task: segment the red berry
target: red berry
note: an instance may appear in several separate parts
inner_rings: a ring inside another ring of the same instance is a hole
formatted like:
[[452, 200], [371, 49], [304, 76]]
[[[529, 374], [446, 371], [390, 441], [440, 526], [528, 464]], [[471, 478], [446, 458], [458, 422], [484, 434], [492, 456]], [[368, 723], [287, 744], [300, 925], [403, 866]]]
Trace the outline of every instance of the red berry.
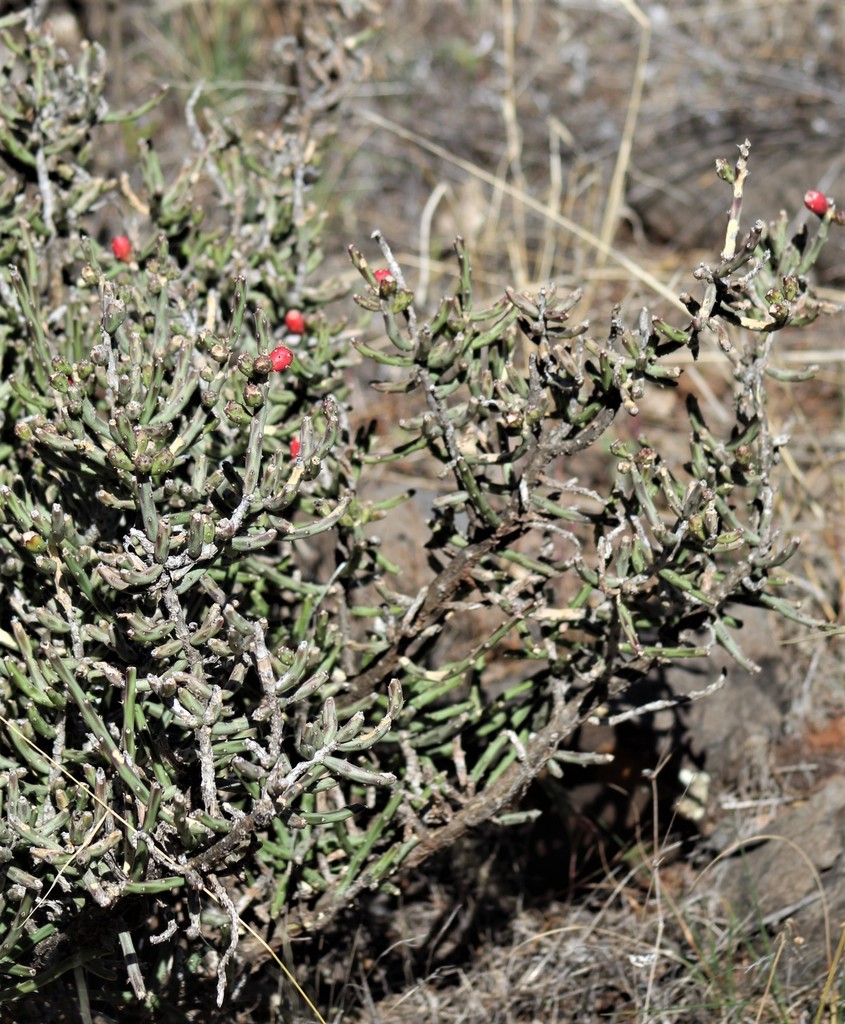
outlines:
[[290, 454], [292, 459], [296, 459], [299, 455], [301, 446], [299, 438], [293, 437], [290, 442]]
[[306, 325], [303, 314], [298, 310], [289, 310], [285, 317], [285, 323], [289, 331], [294, 334], [304, 334]]
[[123, 235], [113, 237], [111, 244], [112, 251], [115, 257], [119, 260], [126, 263], [130, 262], [132, 254], [132, 249], [131, 244], [127, 236]]
[[373, 272], [374, 274], [379, 295], [384, 300], [395, 293], [397, 285], [395, 278], [389, 269], [380, 269]]
[[810, 211], [821, 217], [827, 213], [830, 203], [826, 196], [817, 190], [808, 190], [804, 196], [804, 204]]
[[294, 357], [293, 352], [285, 346], [279, 346], [269, 353], [272, 365], [272, 369], [277, 372], [285, 370], [291, 365]]

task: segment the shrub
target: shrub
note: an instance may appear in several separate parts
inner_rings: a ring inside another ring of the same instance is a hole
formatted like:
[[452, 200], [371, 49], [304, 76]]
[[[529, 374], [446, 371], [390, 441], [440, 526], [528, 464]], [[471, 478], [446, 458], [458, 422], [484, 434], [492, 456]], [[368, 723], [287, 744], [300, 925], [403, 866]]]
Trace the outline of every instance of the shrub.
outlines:
[[[612, 716], [633, 685], [658, 665], [705, 656], [719, 643], [748, 668], [734, 635], [742, 605], [762, 605], [801, 620], [776, 571], [795, 547], [776, 537], [773, 475], [781, 444], [766, 421], [765, 379], [776, 331], [811, 321], [822, 309], [806, 278], [836, 211], [831, 203], [813, 235], [787, 239], [785, 216], [736, 243], [748, 145], [718, 171], [735, 189], [732, 223], [720, 261], [695, 271], [702, 297], [683, 296], [689, 314], [679, 327], [643, 312], [633, 327], [615, 310], [601, 332], [572, 318], [580, 296], [508, 291], [489, 307], [476, 306], [469, 256], [458, 239], [455, 292], [424, 316], [384, 238], [376, 273], [356, 248], [350, 252], [362, 279], [358, 305], [382, 317], [386, 342], [348, 339], [324, 308], [337, 290], [323, 279], [318, 241], [322, 214], [307, 202], [325, 132], [317, 127], [337, 96], [293, 107], [278, 134], [249, 133], [188, 111], [196, 151], [168, 184], [151, 143], [140, 147], [139, 183], [120, 187], [91, 164], [105, 121], [102, 52], [87, 47], [76, 65], [20, 16], [4, 21], [11, 62], [3, 81], [0, 151], [8, 177], [0, 197], [2, 410], [0, 478], [1, 621], [0, 848], [0, 1000], [20, 1000], [73, 970], [77, 980], [120, 947], [134, 998], [176, 1003], [185, 976], [205, 973], [195, 941], [202, 931], [216, 946], [219, 1002], [243, 922], [266, 931], [285, 914], [287, 934], [320, 929], [362, 890], [382, 886], [487, 820], [506, 822], [531, 778], [577, 758], [565, 745], [579, 723], [602, 707]], [[690, 456], [685, 466], [615, 432], [618, 417], [635, 417], [654, 389], [673, 388], [681, 371], [664, 360], [713, 336], [733, 365], [736, 424], [723, 436], [709, 428], [694, 398], [688, 401]], [[408, 494], [375, 500], [363, 489], [372, 465], [404, 460], [417, 452], [453, 486], [434, 501], [424, 543], [429, 575], [410, 590], [369, 526], [402, 510]], [[353, 433], [345, 400], [345, 371], [360, 358], [380, 366], [377, 391], [402, 395], [410, 411], [392, 448], [364, 427]], [[587, 454], [608, 466], [603, 491], [577, 482]], [[214, 901], [224, 914], [199, 916]]]

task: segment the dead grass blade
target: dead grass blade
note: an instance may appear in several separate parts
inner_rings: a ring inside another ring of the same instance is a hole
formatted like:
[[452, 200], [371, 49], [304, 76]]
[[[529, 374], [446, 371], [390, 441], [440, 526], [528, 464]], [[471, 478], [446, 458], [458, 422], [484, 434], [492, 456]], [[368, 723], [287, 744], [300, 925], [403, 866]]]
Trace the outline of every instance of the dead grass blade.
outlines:
[[[600, 237], [603, 243], [610, 248], [618, 226], [619, 211], [623, 203], [626, 181], [641, 104], [645, 80], [645, 71], [650, 51], [652, 32], [651, 20], [633, 0], [619, 0], [620, 4], [637, 23], [641, 31], [639, 48], [622, 135], [609, 190], [601, 227]], [[603, 267], [608, 254], [600, 251], [597, 264]]]
[[468, 161], [456, 156], [438, 144], [403, 126], [372, 111], [360, 110], [357, 115], [364, 120], [383, 129], [475, 177], [497, 191], [522, 204], [542, 217], [547, 218], [591, 247], [614, 261], [636, 279], [677, 309], [688, 315], [688, 310], [682, 304], [675, 293], [653, 274], [616, 248], [606, 243], [598, 236], [515, 186]]

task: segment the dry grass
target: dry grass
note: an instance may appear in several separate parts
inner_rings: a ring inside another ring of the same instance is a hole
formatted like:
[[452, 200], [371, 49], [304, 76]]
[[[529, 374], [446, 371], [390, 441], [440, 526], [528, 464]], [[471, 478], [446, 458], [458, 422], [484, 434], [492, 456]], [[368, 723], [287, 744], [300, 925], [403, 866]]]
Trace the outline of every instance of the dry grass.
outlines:
[[[806, 983], [806, 951], [801, 934], [789, 920], [777, 930], [767, 929], [759, 909], [740, 920], [735, 918], [710, 880], [720, 858], [699, 867], [690, 863], [663, 833], [658, 843], [639, 840], [615, 869], [592, 883], [574, 902], [555, 900], [514, 909], [506, 940], [483, 942], [470, 963], [448, 965], [439, 959], [437, 945], [443, 934], [427, 928], [422, 914], [381, 956], [403, 959], [414, 981], [397, 994], [376, 1000], [374, 990], [383, 990], [387, 973], [382, 961], [370, 961], [367, 970], [344, 990], [347, 1000], [353, 991], [363, 1008], [342, 1018], [385, 1024], [489, 1021], [493, 1024], [544, 1021], [638, 1020], [709, 1024], [713, 1021], [774, 1022], [809, 1020], [807, 1005], [819, 1006], [819, 1021], [835, 988], [842, 956], [842, 936], [835, 952], [827, 951], [828, 973], [815, 984]], [[419, 972], [423, 952], [428, 954], [428, 970]]]

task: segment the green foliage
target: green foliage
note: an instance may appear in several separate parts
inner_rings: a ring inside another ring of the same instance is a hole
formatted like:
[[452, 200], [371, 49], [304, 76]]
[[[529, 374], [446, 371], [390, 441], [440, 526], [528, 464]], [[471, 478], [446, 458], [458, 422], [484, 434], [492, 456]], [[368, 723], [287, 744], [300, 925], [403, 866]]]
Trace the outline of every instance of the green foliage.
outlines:
[[[326, 794], [333, 777], [364, 789], [394, 781], [365, 755], [402, 704], [399, 687], [392, 687], [368, 732], [363, 715], [338, 717], [333, 698], [340, 642], [319, 605], [325, 588], [298, 569], [294, 545], [332, 528], [350, 507], [342, 468], [321, 472], [337, 439], [345, 350], [322, 308], [333, 289], [318, 276], [320, 214], [308, 205], [307, 136], [292, 119], [278, 134], [240, 139], [231, 127], [213, 126], [207, 137], [189, 111], [197, 152], [167, 184], [152, 145], [141, 145], [140, 186], [129, 194], [137, 215], [129, 259], [117, 259], [85, 229], [118, 236], [123, 223], [102, 224], [97, 211], [103, 196], [118, 204], [115, 182], [86, 171], [91, 131], [108, 116], [102, 99], [102, 53], [89, 47], [76, 68], [35, 30], [5, 37], [15, 64], [5, 81], [7, 200], [3, 239], [10, 268], [2, 283], [3, 465], [0, 474], [3, 681], [2, 854], [6, 878], [1, 971], [5, 998], [35, 991], [46, 978], [100, 956], [102, 936], [69, 950], [66, 937], [103, 908], [123, 915], [126, 903], [178, 890], [244, 858], [258, 830], [273, 837], [263, 856], [281, 866], [271, 903], [283, 907], [292, 865], [313, 826], [348, 818], [347, 800]], [[303, 312], [308, 334], [291, 337], [283, 319], [292, 307]], [[295, 353], [292, 366], [276, 374], [274, 359], [285, 341]], [[214, 195], [211, 218], [196, 198]]]
[[[0, 278], [0, 356], [3, 360], [0, 489], [0, 697], [3, 717], [0, 738], [0, 1000], [17, 999], [121, 946], [135, 997], [167, 1000], [149, 987], [168, 970], [181, 931], [196, 939], [205, 895], [222, 905], [227, 925], [216, 928], [220, 1000], [245, 908], [256, 891], [265, 917], [293, 916], [287, 930], [319, 928], [363, 889], [380, 885], [511, 806], [538, 771], [571, 760], [566, 738], [601, 705], [615, 706], [644, 674], [675, 659], [706, 656], [717, 642], [747, 665], [733, 635], [736, 605], [762, 605], [801, 618], [778, 592], [777, 568], [793, 549], [777, 540], [772, 507], [778, 446], [766, 420], [764, 381], [773, 332], [820, 312], [803, 275], [816, 249], [761, 224], [716, 266], [699, 268], [703, 299], [684, 298], [692, 316], [680, 328], [644, 313], [632, 329], [615, 311], [602, 334], [570, 319], [579, 297], [508, 292], [489, 308], [476, 308], [468, 256], [459, 240], [456, 292], [424, 318], [387, 244], [379, 238], [391, 275], [376, 277], [357, 249], [351, 254], [364, 282], [358, 305], [382, 315], [387, 343], [350, 342], [323, 309], [336, 292], [320, 273], [320, 213], [306, 202], [317, 158], [309, 133], [315, 109], [291, 113], [283, 131], [265, 136], [188, 116], [196, 151], [169, 184], [151, 144], [143, 144], [134, 190], [87, 169], [104, 109], [101, 52], [89, 48], [75, 67], [34, 29], [6, 34], [14, 68], [3, 77], [1, 244], [8, 269]], [[672, 387], [681, 371], [664, 360], [715, 332], [734, 366], [737, 423], [720, 438], [690, 400], [690, 460], [676, 467], [646, 442], [615, 437], [616, 418], [636, 415], [653, 388]], [[409, 593], [368, 526], [403, 505], [400, 499], [373, 500], [362, 490], [369, 467], [417, 452], [455, 484], [434, 502], [425, 543], [430, 574]], [[409, 396], [402, 442], [381, 452], [369, 431], [349, 436], [343, 372], [360, 356], [384, 367], [377, 390]], [[611, 481], [604, 492], [578, 482], [580, 456], [607, 441]], [[130, 259], [113, 258], [107, 241], [124, 231], [113, 210], [132, 216]], [[290, 308], [303, 311], [308, 333], [292, 339], [283, 321]], [[291, 366], [276, 373], [272, 356], [283, 345], [295, 352]], [[146, 923], [156, 903], [159, 935]]]

